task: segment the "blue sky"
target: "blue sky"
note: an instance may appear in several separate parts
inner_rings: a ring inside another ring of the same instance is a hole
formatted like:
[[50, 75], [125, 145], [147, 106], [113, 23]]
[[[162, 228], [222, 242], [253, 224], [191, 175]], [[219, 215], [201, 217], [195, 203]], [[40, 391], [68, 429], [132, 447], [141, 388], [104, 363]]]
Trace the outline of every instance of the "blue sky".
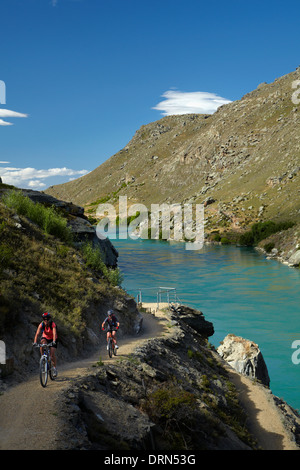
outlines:
[[159, 119], [166, 113], [213, 112], [220, 103], [239, 99], [262, 82], [271, 82], [276, 78], [294, 71], [300, 63], [300, 1], [217, 0], [208, 2], [189, 0], [0, 0], [1, 32], [0, 93], [0, 174], [4, 182], [43, 190], [51, 185], [68, 181], [92, 170], [126, 145], [140, 126]]

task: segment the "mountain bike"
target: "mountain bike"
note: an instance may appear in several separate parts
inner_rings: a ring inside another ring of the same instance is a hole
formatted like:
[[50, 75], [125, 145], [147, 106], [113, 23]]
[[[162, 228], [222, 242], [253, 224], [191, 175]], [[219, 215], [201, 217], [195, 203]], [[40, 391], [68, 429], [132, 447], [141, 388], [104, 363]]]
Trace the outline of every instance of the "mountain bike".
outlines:
[[112, 357], [113, 353], [116, 357], [117, 353], [117, 348], [115, 348], [115, 344], [113, 340], [111, 331], [116, 331], [116, 329], [112, 329], [114, 330], [105, 330], [110, 333], [110, 335], [108, 339], [107, 346], [108, 354], [111, 359]]
[[40, 359], [40, 380], [42, 387], [46, 387], [48, 379], [48, 376], [50, 376], [50, 379], [53, 380], [55, 379], [54, 375], [53, 366], [51, 359], [50, 349], [53, 345], [53, 341], [52, 343], [46, 344], [37, 344], [36, 347], [41, 348], [42, 348], [42, 355]]

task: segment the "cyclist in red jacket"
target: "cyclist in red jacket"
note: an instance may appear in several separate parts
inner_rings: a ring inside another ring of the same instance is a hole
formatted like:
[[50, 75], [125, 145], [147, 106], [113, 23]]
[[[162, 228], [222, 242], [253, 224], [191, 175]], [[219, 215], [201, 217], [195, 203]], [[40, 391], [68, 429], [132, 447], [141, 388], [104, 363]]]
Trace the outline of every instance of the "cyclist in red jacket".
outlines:
[[[57, 375], [56, 362], [57, 364], [55, 350], [57, 347], [57, 329], [56, 325], [52, 319], [50, 314], [46, 312], [42, 316], [43, 321], [39, 324], [34, 340], [34, 344], [36, 344], [38, 337], [42, 334], [41, 341], [40, 339], [41, 344], [46, 344], [53, 343], [53, 345], [50, 349], [51, 359], [54, 367], [53, 372], [53, 376], [56, 377]], [[41, 355], [42, 353], [42, 347], [41, 349]]]
[[111, 335], [115, 346], [115, 348], [118, 349], [118, 346], [116, 340], [116, 331], [119, 327], [119, 323], [117, 318], [114, 314], [112, 310], [107, 311], [107, 316], [105, 319], [102, 324], [102, 329], [103, 331], [106, 323], [108, 324], [107, 333], [107, 343], [109, 338]]

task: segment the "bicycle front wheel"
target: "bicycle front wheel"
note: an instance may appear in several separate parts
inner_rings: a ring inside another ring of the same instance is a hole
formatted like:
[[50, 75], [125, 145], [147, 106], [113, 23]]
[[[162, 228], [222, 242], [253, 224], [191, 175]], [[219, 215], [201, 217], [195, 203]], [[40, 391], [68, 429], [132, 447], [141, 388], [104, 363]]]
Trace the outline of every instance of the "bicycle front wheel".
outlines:
[[45, 387], [46, 387], [48, 378], [48, 365], [47, 360], [43, 355], [40, 360], [40, 381], [42, 386]]

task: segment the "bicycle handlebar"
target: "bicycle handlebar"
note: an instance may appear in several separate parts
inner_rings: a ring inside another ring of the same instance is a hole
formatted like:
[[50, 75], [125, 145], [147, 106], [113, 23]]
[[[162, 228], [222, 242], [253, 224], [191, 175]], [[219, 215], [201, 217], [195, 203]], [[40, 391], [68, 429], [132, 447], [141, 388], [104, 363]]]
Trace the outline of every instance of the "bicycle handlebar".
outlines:
[[35, 343], [34, 342], [33, 347], [39, 348], [42, 347], [53, 347], [53, 344], [56, 344], [53, 342], [49, 343], [50, 344], [46, 343], [39, 343], [41, 344]]

